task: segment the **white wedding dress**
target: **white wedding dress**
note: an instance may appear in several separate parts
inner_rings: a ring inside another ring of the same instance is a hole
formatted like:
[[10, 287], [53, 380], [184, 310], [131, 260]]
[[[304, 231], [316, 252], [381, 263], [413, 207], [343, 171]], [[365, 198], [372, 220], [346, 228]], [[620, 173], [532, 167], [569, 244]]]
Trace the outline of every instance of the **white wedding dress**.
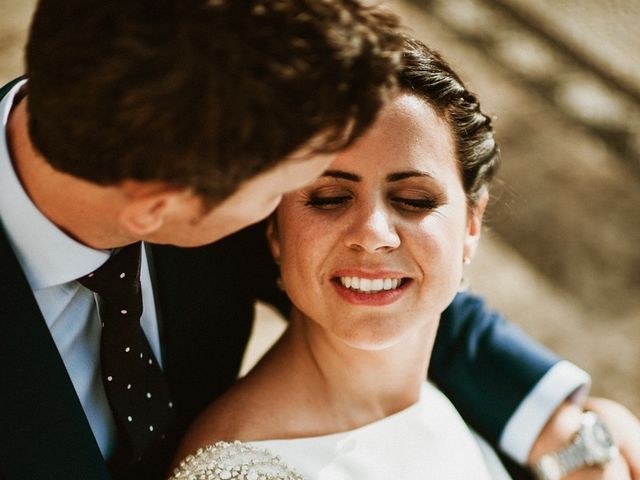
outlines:
[[426, 383], [421, 390], [420, 400], [405, 410], [354, 430], [322, 436], [294, 439], [228, 443], [221, 442], [201, 450], [195, 455], [187, 458], [174, 473], [172, 479], [245, 480], [385, 480], [506, 480], [510, 478], [489, 446], [469, 429], [448, 399], [432, 385]]

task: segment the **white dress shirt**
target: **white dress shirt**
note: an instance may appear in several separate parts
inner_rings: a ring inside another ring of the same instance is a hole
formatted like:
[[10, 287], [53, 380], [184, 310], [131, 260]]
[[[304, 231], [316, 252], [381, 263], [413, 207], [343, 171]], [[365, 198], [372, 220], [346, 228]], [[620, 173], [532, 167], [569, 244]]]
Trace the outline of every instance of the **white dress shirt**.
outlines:
[[[0, 112], [4, 134], [0, 137], [0, 221], [29, 283], [41, 312], [65, 365], [102, 453], [108, 459], [114, 451], [116, 440], [116, 429], [102, 384], [100, 371], [99, 352], [101, 326], [95, 294], [75, 280], [99, 268], [110, 256], [111, 252], [88, 247], [74, 240], [48, 220], [33, 203], [24, 190], [14, 170], [7, 145], [6, 128], [15, 95], [25, 81], [17, 84], [0, 102]], [[156, 357], [161, 363], [159, 337], [153, 293], [144, 247], [142, 253], [141, 278], [143, 305], [141, 324]]]

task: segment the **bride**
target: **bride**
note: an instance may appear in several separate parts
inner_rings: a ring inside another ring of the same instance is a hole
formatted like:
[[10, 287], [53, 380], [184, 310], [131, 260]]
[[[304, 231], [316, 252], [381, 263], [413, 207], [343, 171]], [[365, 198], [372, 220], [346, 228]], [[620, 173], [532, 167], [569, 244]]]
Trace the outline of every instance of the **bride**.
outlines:
[[172, 478], [251, 479], [412, 479], [421, 478], [486, 480], [509, 477], [489, 447], [471, 432], [446, 397], [425, 380], [441, 312], [449, 305], [460, 286], [464, 266], [472, 259], [480, 236], [482, 217], [488, 198], [487, 186], [497, 166], [498, 155], [489, 118], [480, 111], [477, 101], [442, 58], [418, 41], [407, 40], [397, 91], [372, 127], [354, 146], [339, 155], [322, 177], [299, 191], [285, 195], [268, 230], [268, 239], [275, 261], [280, 264], [282, 285], [293, 303], [289, 327], [280, 340], [247, 376], [202, 414], [184, 439], [178, 458], [191, 454], [176, 469]]

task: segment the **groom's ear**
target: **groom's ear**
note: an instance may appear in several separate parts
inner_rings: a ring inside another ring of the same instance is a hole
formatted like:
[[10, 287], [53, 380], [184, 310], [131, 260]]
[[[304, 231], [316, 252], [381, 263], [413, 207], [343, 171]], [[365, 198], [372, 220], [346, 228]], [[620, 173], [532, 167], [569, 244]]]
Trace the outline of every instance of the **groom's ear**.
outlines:
[[153, 184], [130, 182], [122, 188], [127, 198], [118, 215], [118, 219], [122, 227], [136, 238], [145, 238], [159, 231], [172, 216], [195, 214], [196, 212], [189, 212], [185, 210], [197, 208], [194, 202], [187, 201], [191, 197], [186, 189], [159, 184]]
[[277, 223], [277, 213], [273, 213], [267, 220], [267, 226], [266, 235], [273, 259], [276, 264], [280, 264], [280, 255], [281, 251], [279, 233]]

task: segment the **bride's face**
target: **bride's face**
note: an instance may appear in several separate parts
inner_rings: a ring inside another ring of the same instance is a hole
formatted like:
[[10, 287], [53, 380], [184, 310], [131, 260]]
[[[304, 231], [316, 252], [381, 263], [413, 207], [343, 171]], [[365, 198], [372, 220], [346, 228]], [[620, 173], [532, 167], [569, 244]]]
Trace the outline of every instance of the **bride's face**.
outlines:
[[422, 328], [435, 328], [440, 314], [451, 301], [460, 284], [464, 257], [472, 257], [479, 234], [483, 205], [469, 208], [462, 184], [450, 128], [426, 102], [414, 96], [405, 94], [399, 96], [385, 108], [371, 130], [350, 149], [340, 154], [320, 178], [301, 190], [285, 195], [277, 213], [276, 224], [269, 235], [272, 251], [280, 263], [284, 287], [303, 318], [350, 345], [360, 348], [377, 349], [391, 345]]

